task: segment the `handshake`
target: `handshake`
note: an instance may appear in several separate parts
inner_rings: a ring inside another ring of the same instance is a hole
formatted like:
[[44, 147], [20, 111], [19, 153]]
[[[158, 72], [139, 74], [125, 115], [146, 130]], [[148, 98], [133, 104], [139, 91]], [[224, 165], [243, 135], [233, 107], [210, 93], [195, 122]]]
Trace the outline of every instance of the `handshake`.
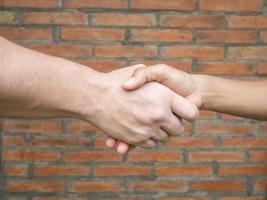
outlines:
[[96, 86], [97, 90], [96, 94], [97, 98], [95, 100], [93, 117], [86, 119], [108, 134], [106, 141], [106, 146], [112, 148], [116, 147], [118, 152], [124, 154], [136, 146], [147, 148], [155, 147], [156, 143], [166, 143], [173, 136], [177, 136], [184, 131], [182, 119], [190, 122], [196, 119], [199, 113], [198, 109], [201, 105], [201, 100], [196, 81], [193, 76], [181, 71], [163, 64], [153, 66], [147, 67], [143, 65], [137, 65], [124, 68], [100, 75], [98, 74], [95, 80], [99, 83]]

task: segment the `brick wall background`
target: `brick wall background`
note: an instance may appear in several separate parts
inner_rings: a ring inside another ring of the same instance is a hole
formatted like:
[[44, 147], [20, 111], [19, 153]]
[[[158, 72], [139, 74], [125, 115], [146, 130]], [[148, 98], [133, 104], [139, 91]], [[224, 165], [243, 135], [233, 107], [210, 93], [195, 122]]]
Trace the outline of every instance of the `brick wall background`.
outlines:
[[[103, 140], [104, 136], [99, 130], [87, 123], [73, 119], [59, 120], [19, 120], [1, 119], [1, 175], [0, 179], [1, 199], [18, 200], [138, 200], [260, 200], [267, 199], [267, 123], [205, 111], [193, 125], [186, 124], [186, 131], [181, 137], [172, 139], [166, 146], [150, 150], [137, 149], [128, 155], [122, 156], [105, 148]], [[25, 46], [39, 51], [73, 60], [105, 72], [118, 68], [141, 62], [146, 64], [165, 63], [186, 71], [196, 73], [213, 74], [230, 77], [265, 77], [267, 73], [267, 0], [261, 0], [0, 0], [0, 35]]]

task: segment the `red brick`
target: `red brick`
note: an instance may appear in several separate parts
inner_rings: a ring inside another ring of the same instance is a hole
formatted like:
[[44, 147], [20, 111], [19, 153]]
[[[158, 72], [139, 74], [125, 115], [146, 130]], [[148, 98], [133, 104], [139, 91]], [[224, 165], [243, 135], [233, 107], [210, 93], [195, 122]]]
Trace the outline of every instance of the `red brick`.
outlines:
[[201, 191], [213, 191], [232, 192], [238, 192], [245, 191], [246, 187], [246, 182], [242, 181], [230, 180], [232, 181], [218, 180], [210, 180], [205, 181], [192, 181], [192, 190]]
[[0, 11], [0, 24], [16, 24], [18, 23], [18, 19], [17, 16], [15, 12], [5, 11]]
[[167, 0], [163, 1], [159, 0], [132, 0], [131, 8], [138, 9], [150, 9], [163, 10], [161, 9], [168, 10], [194, 10], [196, 6], [196, 4], [194, 0]]
[[24, 23], [27, 24], [78, 24], [76, 25], [83, 24], [87, 24], [87, 15], [81, 12], [27, 12], [23, 14]]
[[52, 40], [52, 29], [50, 28], [14, 28], [8, 27], [10, 28], [0, 28], [0, 34], [1, 36], [11, 40]]
[[161, 197], [159, 198], [157, 199], [159, 200], [212, 200], [208, 197]]
[[157, 55], [157, 48], [154, 46], [130, 46], [112, 45], [104, 45], [102, 46], [96, 46], [95, 49], [95, 55], [98, 57], [153, 57]]
[[22, 136], [3, 136], [3, 146], [16, 146], [16, 147], [24, 145], [24, 138], [23, 140]]
[[88, 200], [88, 198], [86, 197], [79, 197], [70, 195], [68, 198], [68, 196], [64, 196], [64, 194], [62, 197], [57, 195], [55, 197], [51, 197], [45, 196], [47, 197], [40, 197], [42, 196], [38, 197], [34, 197], [33, 200]]
[[262, 137], [258, 138], [254, 137], [250, 137], [248, 138], [224, 138], [223, 140], [223, 144], [224, 148], [266, 148], [267, 144], [267, 138]]
[[262, 41], [265, 41], [263, 42], [267, 43], [267, 31], [262, 31], [261, 33], [261, 37]]
[[261, 63], [257, 66], [256, 70], [258, 74], [266, 74], [267, 76], [267, 63]]
[[17, 133], [21, 132], [26, 133], [32, 133], [37, 132], [44, 133], [51, 132], [56, 133], [61, 131], [61, 127], [59, 121], [51, 121], [23, 120], [3, 120], [1, 126], [2, 130], [5, 131]]
[[174, 58], [172, 57], [179, 58], [191, 58], [205, 60], [211, 60], [222, 59], [224, 55], [224, 51], [223, 49], [218, 47], [214, 47], [202, 46], [203, 47], [197, 46], [171, 46], [169, 47], [164, 47], [162, 50], [162, 55], [165, 57], [169, 57]]
[[48, 45], [44, 44], [40, 44], [38, 45], [28, 45], [27, 47], [40, 52], [54, 56], [65, 57], [74, 57], [78, 58], [83, 57], [92, 56], [92, 46], [90, 45], [82, 45], [62, 44], [50, 44]]
[[155, 161], [156, 162], [172, 162], [181, 161], [182, 157], [181, 153], [173, 152], [169, 152], [163, 151], [161, 152], [132, 152], [128, 154], [128, 159], [129, 161], [140, 162], [145, 162], [143, 161], [151, 162]]
[[13, 166], [5, 166], [4, 171], [5, 175], [8, 176], [26, 176], [27, 174], [27, 166], [25, 165], [19, 165], [17, 164]]
[[61, 31], [61, 38], [64, 40], [83, 40], [90, 41], [94, 40], [99, 41], [120, 41], [124, 40], [124, 38], [125, 30], [121, 29], [113, 29], [93, 28], [76, 28], [72, 27], [70, 28], [62, 28]]
[[259, 124], [258, 128], [258, 132], [265, 133], [267, 132], [267, 124]]
[[67, 161], [81, 162], [93, 160], [91, 161], [120, 161], [122, 158], [122, 156], [115, 152], [96, 152], [91, 151], [87, 152], [68, 152], [64, 153], [64, 160]]
[[211, 166], [207, 165], [183, 165], [179, 166], [160, 166], [156, 168], [156, 172], [157, 176], [207, 176], [212, 175], [212, 170]]
[[38, 166], [34, 167], [33, 174], [34, 172], [34, 176], [84, 176], [88, 175], [89, 171], [89, 168], [84, 166], [65, 166], [55, 165], [51, 165], [49, 166]]
[[55, 136], [57, 137], [52, 136], [46, 137], [40, 136], [36, 136], [28, 143], [32, 145], [32, 146], [43, 147], [52, 147], [50, 148], [57, 147], [61, 147], [65, 148], [74, 147], [80, 147], [84, 146], [84, 147], [89, 145], [89, 138], [80, 136], [79, 137], [75, 136]]
[[255, 182], [254, 187], [254, 191], [265, 191], [266, 193], [267, 187], [267, 180], [259, 180]]
[[221, 200], [267, 200], [265, 199], [267, 198], [258, 196], [252, 197], [243, 197], [245, 196], [241, 197], [243, 196], [238, 197], [234, 196], [228, 196], [226, 197], [222, 197], [218, 199]]
[[240, 166], [236, 165], [234, 166], [220, 166], [219, 172], [218, 175], [221, 176], [250, 176], [263, 175], [267, 175], [267, 166], [256, 166], [251, 165], [251, 166], [248, 165], [244, 166]]
[[228, 12], [241, 11], [260, 11], [262, 7], [262, 1], [260, 0], [252, 0], [254, 1], [248, 0], [201, 0], [200, 3], [200, 8], [201, 10], [216, 11], [224, 11]]
[[188, 188], [186, 181], [177, 181], [165, 180], [147, 181], [141, 180], [143, 181], [133, 181], [129, 183], [129, 187], [128, 185], [130, 191], [147, 192], [159, 192], [157, 191], [166, 192], [185, 192], [189, 189]]
[[95, 25], [103, 25], [122, 26], [153, 26], [156, 24], [156, 20], [154, 15], [150, 14], [133, 14], [115, 13], [95, 13], [97, 14], [93, 14], [92, 20], [92, 24]]
[[243, 119], [244, 119], [244, 118], [237, 116], [227, 114], [221, 113], [221, 119], [224, 120], [229, 120], [230, 121], [235, 120], [239, 120], [239, 121]]
[[122, 182], [118, 181], [107, 181], [103, 182], [99, 181], [76, 181], [72, 183], [70, 187], [70, 191], [75, 192], [119, 192], [123, 191], [123, 189], [124, 187]]
[[175, 138], [173, 138], [168, 142], [166, 146], [168, 147], [179, 148], [184, 148], [189, 149], [195, 148], [193, 149], [201, 148], [208, 149], [215, 148], [217, 145], [217, 140], [213, 138], [199, 138], [183, 137], [179, 137], [179, 139]]
[[210, 123], [208, 124], [200, 124], [196, 126], [196, 128], [195, 132], [198, 134], [249, 134], [252, 132], [252, 128], [250, 125], [246, 124], [226, 124], [228, 125], [222, 124], [218, 124]]
[[113, 1], [107, 0], [89, 0], [91, 1], [85, 0], [78, 0], [80, 1], [74, 0], [65, 0], [64, 3], [64, 7], [69, 8], [101, 8], [112, 9], [125, 8], [127, 7], [127, 3], [126, 0], [111, 0]]
[[16, 160], [21, 161], [25, 161], [29, 160], [34, 161], [52, 161], [59, 160], [60, 158], [60, 153], [55, 151], [51, 152], [32, 151], [17, 151], [11, 150], [13, 151], [7, 150], [3, 152], [3, 156], [4, 160], [9, 161], [14, 161]]
[[25, 8], [54, 8], [59, 7], [59, 3], [58, 0], [44, 0], [46, 1], [40, 0], [22, 0], [24, 1], [18, 0], [1, 0], [1, 3], [3, 7], [8, 7]]
[[256, 162], [267, 162], [267, 152], [265, 151], [252, 151], [254, 152], [250, 152], [250, 160]]
[[247, 44], [256, 43], [256, 36], [255, 32], [251, 31], [200, 31], [196, 33], [196, 37], [197, 41], [204, 43], [228, 43], [243, 44]]
[[175, 27], [182, 28], [220, 28], [224, 27], [224, 20], [222, 17], [216, 16], [183, 16], [167, 15], [163, 15], [161, 18], [160, 22], [161, 26]]
[[267, 55], [267, 47], [232, 47], [228, 49], [228, 54], [227, 56], [232, 59], [257, 59], [255, 60], [262, 59], [266, 59]]
[[[105, 59], [99, 58], [101, 59], [93, 59], [80, 61], [76, 61], [79, 63], [87, 66], [97, 71], [102, 72], [110, 72], [114, 70], [116, 70], [123, 67], [127, 66], [127, 63], [124, 61], [117, 60], [111, 59]], [[97, 129], [96, 127], [95, 129]]]
[[93, 125], [89, 123], [80, 121], [71, 121], [66, 124], [66, 128], [67, 132], [76, 133], [89, 132], [96, 131], [100, 130]]
[[242, 75], [251, 74], [252, 72], [252, 67], [248, 64], [243, 64], [235, 62], [199, 62], [197, 67], [196, 72], [203, 74], [214, 74], [219, 75], [223, 74], [230, 75]]
[[189, 153], [189, 159], [194, 162], [195, 161], [211, 161], [228, 162], [243, 162], [245, 159], [245, 154], [243, 153], [237, 152], [233, 152], [215, 151], [211, 151], [213, 152], [207, 151], [200, 151], [196, 152], [193, 152]]
[[133, 41], [137, 41], [156, 42], [188, 42], [192, 41], [192, 32], [188, 31], [172, 30], [166, 30], [140, 29], [134, 29], [132, 30], [131, 31], [131, 40]]
[[20, 180], [10, 181], [11, 180], [7, 181], [6, 186], [7, 191], [12, 192], [59, 192], [64, 190], [64, 183], [61, 181], [52, 180], [47, 181], [27, 180]]
[[140, 166], [132, 165], [134, 166], [129, 165], [125, 166], [108, 166], [106, 165], [102, 167], [96, 167], [95, 165], [94, 172], [95, 176], [149, 176], [151, 173], [151, 168], [148, 166]]
[[204, 110], [200, 110], [199, 119], [216, 119], [216, 112]]
[[251, 28], [249, 29], [258, 28], [267, 28], [267, 17], [265, 16], [232, 16], [228, 18], [228, 23], [230, 28]]

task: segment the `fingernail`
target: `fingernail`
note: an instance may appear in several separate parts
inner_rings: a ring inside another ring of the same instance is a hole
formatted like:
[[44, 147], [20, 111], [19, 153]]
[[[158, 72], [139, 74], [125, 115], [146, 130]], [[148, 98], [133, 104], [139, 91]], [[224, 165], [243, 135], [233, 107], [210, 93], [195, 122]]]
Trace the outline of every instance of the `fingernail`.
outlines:
[[131, 78], [124, 82], [124, 86], [125, 85], [129, 86], [134, 84], [136, 81], [137, 80], [133, 77], [131, 77]]

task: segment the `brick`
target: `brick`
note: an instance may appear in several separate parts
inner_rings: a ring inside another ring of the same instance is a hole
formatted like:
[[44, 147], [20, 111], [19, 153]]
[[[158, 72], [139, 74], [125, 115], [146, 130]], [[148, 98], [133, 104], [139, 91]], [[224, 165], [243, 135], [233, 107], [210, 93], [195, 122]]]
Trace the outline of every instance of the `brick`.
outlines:
[[80, 133], [87, 132], [98, 131], [99, 129], [92, 125], [92, 124], [80, 121], [72, 121], [67, 123], [66, 124], [66, 131], [72, 133]]
[[222, 197], [218, 199], [221, 200], [265, 200], [265, 197], [255, 196], [257, 197], [249, 197], [239, 196], [241, 197], [233, 196], [229, 196], [225, 197]]
[[95, 49], [95, 55], [98, 57], [153, 57], [157, 55], [157, 48], [154, 46], [130, 46], [112, 45], [103, 45], [101, 46], [96, 46]]
[[95, 25], [103, 25], [122, 26], [146, 26], [150, 27], [155, 25], [156, 24], [156, 20], [154, 15], [152, 14], [134, 14], [116, 13], [97, 13], [92, 15], [92, 24]]
[[88, 161], [121, 161], [122, 158], [123, 157], [115, 152], [96, 152], [90, 151], [88, 152], [65, 152], [64, 155], [64, 160], [67, 161], [81, 162]]
[[130, 191], [145, 192], [156, 192], [160, 191], [165, 192], [185, 192], [189, 189], [188, 188], [186, 181], [177, 181], [165, 180], [147, 181], [141, 180], [143, 181], [131, 181], [128, 186]]
[[3, 152], [3, 159], [7, 161], [45, 161], [52, 161], [59, 160], [60, 158], [60, 153], [55, 151], [51, 152], [33, 151], [21, 151], [15, 150], [9, 151], [11, 150], [7, 150]]
[[216, 113], [212, 111], [202, 110], [200, 110], [199, 119], [216, 119]]
[[237, 165], [233, 166], [220, 166], [220, 168], [218, 174], [220, 176], [251, 176], [262, 175], [266, 175], [267, 173], [267, 166], [256, 166], [251, 165], [251, 166], [248, 165], [244, 166], [240, 166]]
[[266, 148], [267, 142], [267, 138], [262, 137], [258, 138], [254, 137], [250, 137], [246, 138], [224, 138], [222, 143], [225, 149], [226, 148], [251, 148], [249, 149], [256, 148]]
[[57, 137], [51, 136], [47, 137], [41, 136], [34, 136], [36, 137], [32, 138], [30, 142], [28, 142], [30, 145], [40, 147], [52, 147], [50, 148], [57, 147], [69, 148], [72, 147], [84, 147], [89, 146], [89, 138], [80, 136], [79, 137], [75, 136], [55, 136]]
[[3, 142], [3, 144], [2, 145], [6, 147], [7, 146], [16, 146], [16, 147], [24, 145], [24, 138], [23, 140], [22, 136], [3, 136], [2, 140]]
[[259, 180], [255, 182], [254, 187], [254, 191], [265, 191], [266, 193], [267, 187], [267, 180]]
[[178, 148], [195, 149], [199, 148], [204, 149], [208, 149], [215, 148], [217, 145], [217, 140], [213, 138], [201, 138], [183, 137], [179, 137], [179, 139], [175, 138], [170, 139], [170, 140], [166, 145], [166, 147]]
[[256, 43], [256, 36], [255, 32], [251, 31], [198, 31], [196, 34], [196, 38], [198, 42], [205, 43], [224, 43], [243, 44], [249, 44]]
[[166, 15], [162, 15], [160, 19], [160, 25], [165, 27], [165, 26], [169, 27], [186, 28], [220, 28], [224, 27], [224, 19], [223, 17], [215, 16], [190, 16], [184, 16]]
[[192, 41], [192, 32], [188, 31], [167, 30], [163, 30], [143, 29], [134, 29], [132, 30], [131, 31], [131, 40], [133, 41], [137, 41], [156, 42], [188, 42]]
[[64, 3], [64, 7], [69, 8], [98, 8], [113, 9], [126, 8], [127, 6], [127, 4], [126, 0], [111, 0], [113, 1], [107, 0], [89, 0], [91, 1], [85, 0], [78, 0], [80, 1], [74, 0], [65, 0]]
[[50, 28], [20, 28], [6, 27], [4, 28], [0, 28], [0, 34], [1, 36], [11, 40], [47, 40], [51, 41], [52, 39], [52, 29]]
[[232, 16], [228, 18], [228, 24], [230, 28], [246, 28], [250, 29], [257, 28], [267, 28], [267, 17], [265, 16]]
[[267, 131], [267, 125], [265, 124], [260, 124], [258, 128], [258, 132], [262, 133], [266, 133]]
[[261, 38], [263, 42], [267, 43], [267, 31], [262, 31], [261, 34]]
[[228, 125], [222, 124], [217, 124], [211, 123], [213, 124], [208, 123], [210, 124], [200, 124], [196, 126], [196, 131], [195, 129], [196, 134], [249, 134], [252, 132], [252, 128], [250, 125], [244, 124], [226, 124]]
[[61, 31], [61, 38], [64, 40], [75, 40], [96, 41], [120, 41], [124, 40], [125, 30], [121, 29], [115, 29], [87, 28], [77, 28], [71, 27], [73, 28], [62, 28]]
[[[125, 61], [116, 60], [112, 59], [104, 59], [100, 58], [99, 60], [97, 59], [93, 59], [80, 61], [76, 61], [79, 63], [87, 66], [97, 71], [106, 73], [115, 70], [119, 69], [128, 65], [127, 64]], [[95, 129], [97, 129], [96, 127]]]
[[183, 165], [181, 166], [160, 166], [156, 168], [156, 172], [157, 176], [207, 176], [212, 175], [212, 169], [210, 165]]
[[6, 184], [6, 190], [9, 192], [59, 192], [64, 190], [64, 183], [61, 181], [52, 180], [46, 181], [48, 180], [43, 181], [31, 180], [19, 180], [13, 181], [9, 180]]
[[19, 165], [17, 164], [13, 166], [5, 166], [4, 168], [4, 172], [6, 176], [26, 176], [27, 174], [27, 166], [25, 165]]
[[66, 166], [54, 165], [50, 165], [48, 166], [35, 166], [33, 170], [34, 176], [84, 176], [88, 175], [89, 171], [89, 168], [85, 166]]
[[165, 57], [171, 58], [175, 57], [176, 58], [189, 58], [205, 60], [211, 60], [222, 59], [224, 55], [224, 51], [223, 49], [218, 47], [214, 47], [202, 46], [203, 47], [195, 46], [169, 46], [171, 47], [166, 47], [162, 48], [162, 55]]
[[119, 192], [123, 191], [123, 189], [124, 187], [122, 182], [118, 181], [107, 181], [103, 182], [99, 181], [74, 181], [70, 186], [70, 191], [75, 192]]
[[0, 24], [16, 24], [18, 23], [18, 19], [17, 18], [16, 13], [7, 11], [0, 11]]
[[103, 167], [96, 167], [94, 168], [94, 172], [95, 176], [149, 176], [151, 173], [151, 168], [148, 166], [139, 166], [133, 165], [121, 166], [123, 165], [117, 166], [107, 166], [107, 165]]
[[260, 0], [252, 0], [254, 1], [246, 0], [201, 0], [200, 3], [200, 8], [201, 10], [210, 11], [217, 11], [234, 12], [239, 11], [250, 12], [248, 11], [255, 12], [260, 11], [262, 7], [262, 1]]
[[267, 55], [267, 47], [231, 47], [228, 49], [228, 53], [227, 57], [233, 59], [254, 59], [258, 60], [259, 59], [266, 59]]
[[243, 162], [245, 159], [245, 154], [240, 152], [233, 152], [215, 151], [212, 152], [208, 151], [199, 151], [197, 152], [193, 152], [189, 153], [189, 157], [190, 161], [196, 162], [205, 161], [210, 161], [227, 162]]
[[207, 74], [226, 75], [241, 75], [252, 74], [253, 72], [253, 71], [252, 67], [248, 64], [244, 64], [236, 62], [199, 62], [197, 68], [196, 67], [196, 72], [203, 74]]
[[164, 151], [162, 152], [132, 152], [128, 154], [128, 159], [129, 161], [140, 162], [154, 162], [172, 162], [181, 161], [182, 157], [181, 153], [173, 152], [168, 152]]
[[206, 181], [192, 181], [192, 190], [199, 191], [213, 191], [232, 192], [238, 192], [245, 191], [246, 187], [246, 182], [244, 181], [239, 181], [233, 180], [229, 181], [221, 180], [208, 180]]
[[78, 25], [87, 24], [87, 15], [81, 12], [27, 12], [23, 14], [23, 19], [25, 24], [76, 24]]
[[47, 197], [40, 197], [42, 196], [38, 197], [34, 197], [33, 200], [88, 200], [88, 198], [84, 197], [80, 197], [69, 195], [69, 197], [67, 196], [62, 195], [62, 197], [57, 195], [55, 197], [51, 197], [45, 196]]
[[267, 73], [267, 63], [261, 63], [257, 66], [256, 70], [258, 74], [262, 74], [266, 75]]
[[178, 197], [161, 197], [157, 199], [159, 200], [212, 200], [208, 197], [182, 197], [176, 196]]
[[256, 162], [267, 162], [267, 152], [265, 151], [252, 151], [254, 152], [250, 152], [250, 160]]
[[36, 51], [37, 51], [54, 56], [65, 57], [78, 58], [92, 56], [92, 46], [90, 45], [85, 45], [79, 44], [75, 45], [69, 44], [48, 44], [50, 45], [43, 44], [40, 44], [36, 45], [28, 45], [27, 47]]
[[39, 0], [33, 0], [35, 1], [29, 0], [22, 0], [24, 1], [18, 0], [2, 0], [1, 2], [3, 7], [7, 7], [24, 8], [54, 8], [59, 7], [59, 5], [58, 0], [45, 0], [47, 1]]
[[163, 1], [159, 0], [132, 0], [131, 7], [131, 8], [138, 9], [143, 9], [168, 10], [185, 10], [189, 11], [190, 10], [194, 10], [196, 6], [196, 4], [194, 0], [167, 0]]
[[61, 127], [59, 121], [51, 121], [23, 120], [4, 120], [3, 122], [2, 120], [1, 127], [3, 131], [6, 131], [16, 133], [21, 133], [19, 132], [26, 133], [32, 133], [36, 132], [41, 133], [48, 133], [50, 132], [57, 133], [61, 131]]
[[221, 113], [221, 119], [224, 120], [230, 120], [228, 121], [239, 120], [239, 121], [242, 120], [246, 120], [246, 119], [241, 117], [228, 114]]

